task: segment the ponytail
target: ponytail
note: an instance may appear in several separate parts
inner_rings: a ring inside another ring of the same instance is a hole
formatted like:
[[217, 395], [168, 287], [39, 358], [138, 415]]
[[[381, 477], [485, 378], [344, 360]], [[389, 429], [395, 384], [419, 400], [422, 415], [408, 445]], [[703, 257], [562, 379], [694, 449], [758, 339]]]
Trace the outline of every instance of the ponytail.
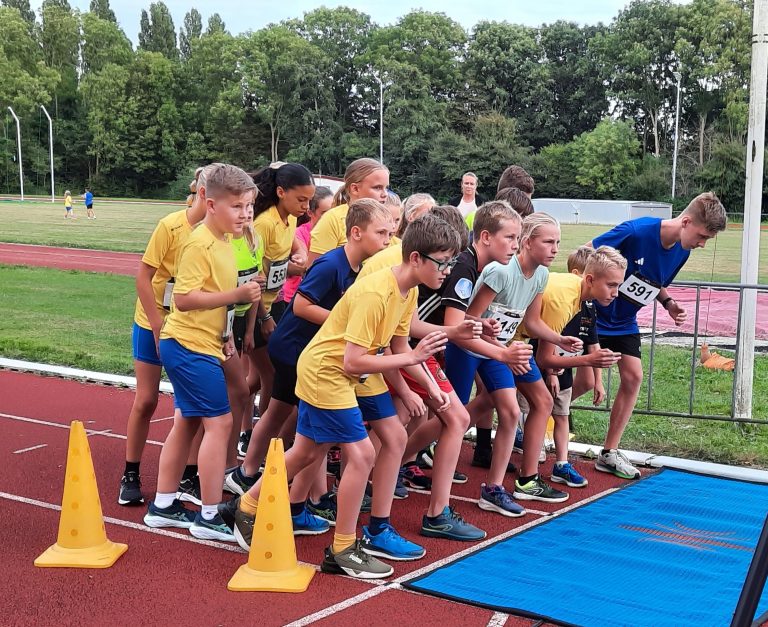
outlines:
[[254, 218], [273, 206], [278, 205], [277, 187], [287, 190], [306, 185], [314, 185], [314, 180], [310, 171], [301, 164], [293, 163], [275, 162], [256, 171], [251, 174], [253, 180], [257, 185], [259, 192], [254, 202]]

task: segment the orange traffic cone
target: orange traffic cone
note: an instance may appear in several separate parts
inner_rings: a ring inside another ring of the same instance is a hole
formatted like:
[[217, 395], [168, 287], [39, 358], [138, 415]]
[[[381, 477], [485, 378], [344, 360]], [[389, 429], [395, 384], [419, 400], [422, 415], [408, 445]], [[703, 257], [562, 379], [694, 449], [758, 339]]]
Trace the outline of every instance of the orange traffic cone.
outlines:
[[128, 548], [126, 544], [113, 543], [107, 539], [90, 449], [83, 423], [79, 421], [73, 421], [71, 425], [61, 513], [57, 541], [35, 560], [34, 565], [40, 567], [106, 568], [111, 566]]
[[297, 562], [291, 515], [283, 444], [280, 438], [273, 438], [268, 452], [247, 565], [241, 566], [228, 583], [228, 590], [236, 591], [302, 592], [306, 590], [316, 571], [312, 566], [300, 566]]

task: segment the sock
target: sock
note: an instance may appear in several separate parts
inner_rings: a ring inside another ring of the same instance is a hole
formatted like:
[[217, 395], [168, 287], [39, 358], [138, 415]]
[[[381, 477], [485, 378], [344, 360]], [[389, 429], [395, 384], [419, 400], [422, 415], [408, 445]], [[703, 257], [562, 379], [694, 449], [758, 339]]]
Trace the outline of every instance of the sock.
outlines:
[[257, 500], [253, 498], [246, 491], [240, 498], [239, 505], [239, 509], [243, 512], [250, 515], [255, 516], [258, 504]]
[[162, 509], [164, 509], [171, 506], [176, 497], [176, 492], [168, 493], [161, 493], [157, 492], [155, 497], [154, 502], [155, 507]]
[[198, 465], [186, 465], [183, 473], [182, 480], [193, 479], [198, 473]]
[[557, 468], [561, 468], [566, 464], [568, 463], [566, 459], [565, 461], [556, 461], [555, 465]]
[[250, 475], [245, 472], [245, 469], [243, 464], [238, 467], [238, 471], [241, 477], [242, 478], [246, 480], [254, 480], [258, 475], [258, 469], [254, 475]]
[[129, 472], [134, 472], [139, 474], [140, 470], [140, 462], [130, 462], [126, 461], [124, 473], [125, 475]]
[[300, 515], [304, 511], [305, 507], [305, 501], [295, 503], [290, 503], [291, 516], [294, 517]]
[[217, 505], [202, 505], [201, 510], [201, 514], [202, 518], [208, 521], [212, 520], [217, 514]]
[[605, 455], [607, 454], [612, 450], [610, 449], [603, 448], [601, 452], [602, 455]]
[[492, 451], [491, 440], [492, 429], [481, 428], [477, 427], [476, 432], [477, 430], [476, 450], [487, 451]]
[[356, 533], [348, 534], [343, 534], [336, 532], [334, 534], [334, 539], [332, 547], [332, 553], [337, 554], [344, 550], [353, 545], [356, 539]]
[[518, 480], [518, 485], [523, 486], [537, 478], [538, 474], [535, 474], [531, 476], [521, 476]]
[[375, 517], [371, 515], [369, 524], [368, 528], [371, 535], [377, 535], [383, 531], [385, 526], [390, 523], [390, 517]]

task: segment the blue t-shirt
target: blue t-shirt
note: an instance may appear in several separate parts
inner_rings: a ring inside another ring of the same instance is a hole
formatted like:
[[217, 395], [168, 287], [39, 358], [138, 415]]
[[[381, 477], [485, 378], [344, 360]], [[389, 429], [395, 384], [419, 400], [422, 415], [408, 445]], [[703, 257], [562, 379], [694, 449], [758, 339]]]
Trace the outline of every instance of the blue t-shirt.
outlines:
[[86, 206], [93, 204], [93, 196], [92, 192], [88, 191], [86, 191], [84, 197], [84, 201]]
[[[316, 259], [307, 272], [299, 285], [297, 292], [314, 304], [330, 311], [337, 303], [348, 288], [354, 283], [357, 273], [352, 269], [343, 246], [330, 251]], [[268, 350], [271, 357], [284, 364], [295, 365], [301, 353], [320, 328], [320, 326], [295, 315], [293, 309], [294, 297], [269, 339]]]
[[[636, 273], [648, 282], [665, 287], [671, 283], [690, 255], [690, 251], [684, 249], [678, 241], [669, 250], [662, 246], [660, 235], [661, 218], [646, 217], [623, 222], [607, 232], [593, 239], [594, 248], [604, 245], [614, 247], [627, 259], [628, 265], [624, 280]], [[609, 306], [602, 306], [595, 301], [598, 334], [608, 336], [634, 334], [639, 333], [636, 316], [640, 306], [619, 295]]]

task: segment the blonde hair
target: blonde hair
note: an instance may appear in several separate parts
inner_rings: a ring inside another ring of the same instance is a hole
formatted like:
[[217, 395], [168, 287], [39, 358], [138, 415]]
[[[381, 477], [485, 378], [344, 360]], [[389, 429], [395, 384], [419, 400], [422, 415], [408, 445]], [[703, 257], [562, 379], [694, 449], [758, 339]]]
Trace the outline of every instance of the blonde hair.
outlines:
[[717, 196], [712, 192], [706, 192], [695, 197], [688, 205], [681, 215], [688, 215], [698, 224], [705, 227], [707, 231], [714, 233], [720, 232], [725, 230], [727, 222], [726, 210]]
[[344, 176], [344, 183], [336, 192], [333, 198], [332, 208], [349, 202], [349, 196], [348, 189], [349, 185], [360, 183], [372, 173], [379, 170], [388, 170], [388, 168], [378, 161], [370, 158], [361, 158], [354, 161], [347, 166]]
[[568, 255], [567, 261], [567, 269], [570, 274], [575, 270], [580, 274], [584, 273], [587, 262], [590, 256], [595, 250], [590, 246], [581, 246]]
[[202, 182], [198, 177], [198, 184], [204, 183], [206, 188], [206, 192], [208, 196], [214, 196], [218, 193], [224, 193], [238, 196], [249, 192], [254, 193], [258, 191], [257, 185], [249, 175], [239, 167], [228, 164], [216, 163], [208, 166], [200, 173], [200, 177], [204, 177]]
[[522, 223], [522, 218], [507, 202], [499, 200], [485, 202], [476, 212], [473, 224], [473, 235], [476, 241], [480, 239], [481, 232], [486, 231], [493, 235], [501, 229], [503, 221], [510, 220], [519, 224]]
[[428, 214], [436, 216], [444, 220], [456, 230], [460, 238], [460, 250], [463, 251], [468, 246], [469, 240], [469, 230], [465, 221], [459, 210], [455, 207], [450, 205], [435, 205]]
[[627, 260], [614, 248], [607, 246], [601, 246], [592, 252], [587, 259], [584, 272], [595, 276], [605, 275], [608, 271], [615, 270], [620, 270], [623, 274], [627, 270]]
[[203, 166], [196, 168], [193, 179], [189, 185], [189, 189], [190, 193], [187, 197], [186, 202], [187, 207], [191, 207], [194, 202], [198, 190], [198, 186], [205, 186], [205, 177], [204, 173], [205, 167]]
[[527, 240], [535, 238], [540, 228], [549, 225], [556, 227], [559, 231], [560, 227], [559, 222], [553, 217], [546, 213], [536, 212], [524, 218], [522, 224], [522, 230], [520, 238], [521, 244]]
[[430, 194], [424, 193], [416, 193], [407, 197], [403, 203], [403, 214], [401, 223], [398, 232], [398, 236], [402, 238], [404, 232], [407, 225], [413, 218], [413, 214], [421, 207], [428, 203], [430, 205], [430, 209], [436, 205], [436, 201]]
[[364, 198], [355, 201], [350, 204], [345, 223], [347, 237], [349, 237], [351, 230], [355, 225], [362, 230], [377, 217], [387, 221], [391, 220], [391, 212], [387, 209], [385, 205], [373, 199], [368, 198]]

